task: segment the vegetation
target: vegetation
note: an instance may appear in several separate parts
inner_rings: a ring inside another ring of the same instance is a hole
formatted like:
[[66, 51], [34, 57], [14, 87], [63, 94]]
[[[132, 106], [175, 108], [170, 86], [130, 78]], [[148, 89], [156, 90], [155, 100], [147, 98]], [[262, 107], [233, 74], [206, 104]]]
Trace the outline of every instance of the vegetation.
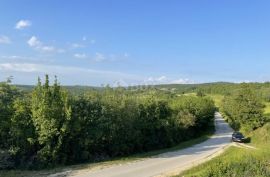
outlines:
[[225, 95], [224, 99], [220, 101], [220, 96], [214, 95], [210, 95], [213, 99], [221, 102], [220, 109], [229, 122], [235, 129], [243, 131], [251, 140], [250, 145], [256, 148], [238, 147], [229, 147], [222, 155], [189, 170], [177, 176], [194, 177], [227, 177], [236, 176], [240, 177], [253, 176], [267, 177], [270, 176], [270, 152], [269, 148], [270, 144], [270, 125], [268, 116], [268, 106], [264, 107], [263, 103], [269, 104], [263, 95], [263, 90], [259, 89], [258, 85], [250, 84], [242, 84], [238, 86], [238, 89], [229, 94]]
[[237, 92], [235, 94], [228, 96], [226, 96], [223, 102], [222, 109], [221, 109], [223, 113], [226, 117], [234, 129], [239, 130], [240, 128], [244, 131], [248, 132], [254, 130], [259, 127], [260, 127], [265, 123], [265, 119], [263, 115], [263, 110], [264, 106], [261, 101], [252, 87], [251, 87], [247, 85], [242, 85], [242, 89]]
[[208, 129], [210, 130], [201, 135], [197, 138], [193, 138], [189, 140], [182, 142], [175, 146], [168, 148], [157, 150], [146, 152], [136, 154], [128, 156], [118, 157], [113, 158], [107, 161], [103, 161], [94, 163], [84, 163], [75, 165], [63, 166], [59, 166], [51, 169], [35, 170], [18, 169], [6, 170], [0, 170], [0, 177], [7, 177], [5, 176], [12, 177], [23, 177], [27, 176], [36, 177], [43, 177], [51, 175], [55, 175], [57, 173], [64, 173], [68, 170], [72, 170], [88, 169], [101, 168], [108, 167], [112, 165], [121, 164], [129, 162], [132, 162], [145, 159], [150, 157], [156, 155], [167, 152], [178, 150], [192, 146], [192, 145], [200, 143], [208, 139], [212, 134], [214, 130], [215, 129]]
[[[140, 153], [139, 155], [132, 155], [129, 159], [157, 154], [167, 150], [184, 141], [197, 137], [212, 127], [215, 106], [219, 108], [224, 116], [235, 129], [243, 131], [251, 137], [251, 144], [259, 148], [258, 150], [248, 149], [240, 149], [236, 147], [231, 147], [223, 155], [184, 173], [185, 176], [269, 176], [269, 162], [270, 154], [268, 148], [270, 144], [270, 128], [269, 122], [270, 87], [269, 83], [232, 84], [228, 83], [198, 84], [186, 85], [164, 85], [147, 87], [111, 88], [109, 86], [97, 88], [76, 86], [77, 87], [61, 87], [56, 78], [53, 85], [49, 85], [49, 79], [47, 76], [43, 85], [39, 79], [36, 87], [24, 86], [12, 86], [9, 81], [0, 84], [0, 150], [0, 169], [18, 168], [37, 169], [59, 165], [73, 164], [85, 162], [95, 162], [107, 159], [113, 159], [130, 155]], [[123, 160], [128, 158], [119, 158]], [[6, 171], [2, 171], [4, 175]]]
[[269, 177], [270, 175], [270, 165], [269, 167], [270, 152], [269, 148], [270, 144], [270, 123], [267, 123], [262, 127], [250, 133], [251, 138], [252, 142], [251, 144], [258, 149], [252, 149], [235, 147], [231, 147], [226, 150], [222, 155], [211, 160], [203, 164], [193, 168], [177, 176], [194, 177], [229, 177], [233, 176], [242, 177], [252, 176]]
[[0, 147], [1, 151], [0, 156], [0, 169], [15, 168], [19, 168], [38, 169], [47, 167], [93, 161], [100, 161], [106, 159], [159, 149], [171, 147], [191, 138], [197, 137], [214, 125], [213, 122], [215, 107], [213, 101], [207, 97], [185, 96], [179, 96], [175, 94], [158, 90], [154, 88], [139, 90], [127, 88], [114, 88], [106, 87], [102, 89], [93, 89], [73, 94], [61, 87], [56, 79], [51, 86], [47, 75], [44, 84], [41, 83], [40, 78], [34, 89], [28, 90], [24, 92], [14, 86], [10, 85], [10, 82], [4, 82], [0, 84]]

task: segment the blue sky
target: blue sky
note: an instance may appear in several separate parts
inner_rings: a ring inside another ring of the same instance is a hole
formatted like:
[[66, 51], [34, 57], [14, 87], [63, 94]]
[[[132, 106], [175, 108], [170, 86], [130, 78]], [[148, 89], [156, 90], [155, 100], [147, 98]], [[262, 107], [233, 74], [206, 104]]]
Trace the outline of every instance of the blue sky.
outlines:
[[138, 0], [134, 1], [122, 0], [56, 0], [37, 1], [33, 0], [0, 0], [0, 81], [10, 76], [14, 76], [14, 83], [23, 84], [36, 84], [37, 77], [46, 74], [57, 75], [61, 83], [65, 85], [95, 85], [120, 83], [122, 85], [168, 83], [194, 83], [222, 81], [240, 82], [247, 81], [255, 81], [262, 82], [270, 80], [270, 1], [232, 0], [222, 0], [218, 1], [208, 0], [188, 0], [176, 1]]

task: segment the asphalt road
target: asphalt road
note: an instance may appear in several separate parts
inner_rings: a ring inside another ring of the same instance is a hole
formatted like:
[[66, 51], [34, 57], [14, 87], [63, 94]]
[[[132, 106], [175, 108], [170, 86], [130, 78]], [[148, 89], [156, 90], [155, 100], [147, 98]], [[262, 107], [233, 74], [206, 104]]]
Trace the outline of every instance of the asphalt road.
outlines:
[[66, 176], [85, 177], [142, 177], [163, 176], [167, 174], [173, 174], [173, 172], [180, 172], [185, 170], [195, 165], [203, 162], [213, 157], [223, 151], [226, 146], [230, 144], [232, 130], [229, 126], [224, 120], [218, 112], [215, 116], [215, 121], [216, 131], [213, 136], [209, 139], [201, 143], [188, 148], [176, 151], [164, 153], [150, 158], [145, 160], [123, 164], [121, 165], [116, 165], [102, 169], [92, 170], [84, 170], [74, 171]]

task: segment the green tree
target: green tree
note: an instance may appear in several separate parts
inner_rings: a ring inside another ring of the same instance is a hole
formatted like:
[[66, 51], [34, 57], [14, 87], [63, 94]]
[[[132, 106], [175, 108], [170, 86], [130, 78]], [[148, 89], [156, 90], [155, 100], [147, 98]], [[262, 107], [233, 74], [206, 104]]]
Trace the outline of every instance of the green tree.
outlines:
[[[36, 140], [35, 128], [33, 124], [32, 118], [31, 107], [31, 101], [30, 96], [26, 95], [18, 98], [14, 101], [14, 106], [13, 104], [14, 112], [14, 113], [11, 119], [11, 128], [10, 132], [11, 138], [10, 151], [11, 151], [14, 156], [15, 154], [16, 163], [21, 166], [26, 166], [30, 165], [29, 163], [32, 163], [28, 160], [35, 154], [35, 152], [37, 149], [37, 144]], [[24, 163], [26, 162], [30, 162], [28, 163]]]
[[18, 90], [14, 87], [15, 86], [10, 85], [11, 81], [10, 79], [7, 80], [9, 81], [0, 83], [0, 148], [7, 149], [9, 148], [10, 142], [10, 134], [9, 134], [11, 126], [11, 119], [13, 115], [14, 112], [13, 103], [16, 98], [19, 94]]
[[222, 111], [226, 114], [229, 119], [229, 120], [235, 129], [242, 129], [246, 131], [250, 131], [262, 126], [264, 124], [265, 120], [264, 116], [263, 115], [263, 108], [264, 106], [261, 99], [255, 91], [254, 87], [251, 86], [247, 84], [242, 84], [242, 86], [240, 90], [236, 93], [232, 95], [225, 98], [223, 108], [222, 106]]
[[65, 156], [61, 156], [61, 151], [64, 149], [63, 144], [64, 138], [67, 133], [68, 124], [71, 117], [71, 109], [69, 104], [69, 100], [66, 92], [62, 90], [58, 83], [56, 78], [53, 86], [49, 86], [49, 78], [46, 74], [46, 79], [44, 84], [42, 86], [39, 78], [38, 83], [32, 94], [32, 113], [34, 125], [38, 136], [38, 141], [41, 147], [38, 152], [38, 157], [40, 161], [46, 164], [63, 163], [62, 161], [65, 161]]

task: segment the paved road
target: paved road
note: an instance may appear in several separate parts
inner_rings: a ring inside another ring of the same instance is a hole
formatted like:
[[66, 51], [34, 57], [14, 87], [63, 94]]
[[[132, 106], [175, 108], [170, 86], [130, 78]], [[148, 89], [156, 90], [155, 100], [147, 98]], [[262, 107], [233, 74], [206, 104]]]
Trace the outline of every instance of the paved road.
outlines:
[[188, 148], [176, 151], [161, 154], [150, 158], [145, 160], [119, 165], [117, 165], [102, 169], [89, 171], [84, 170], [70, 173], [68, 176], [83, 177], [144, 177], [161, 176], [169, 173], [175, 171], [180, 172], [194, 165], [202, 162], [210, 158], [216, 154], [222, 151], [230, 142], [232, 130], [229, 126], [224, 120], [219, 113], [216, 113], [215, 118], [216, 131], [214, 135], [209, 139], [201, 143]]

